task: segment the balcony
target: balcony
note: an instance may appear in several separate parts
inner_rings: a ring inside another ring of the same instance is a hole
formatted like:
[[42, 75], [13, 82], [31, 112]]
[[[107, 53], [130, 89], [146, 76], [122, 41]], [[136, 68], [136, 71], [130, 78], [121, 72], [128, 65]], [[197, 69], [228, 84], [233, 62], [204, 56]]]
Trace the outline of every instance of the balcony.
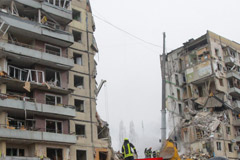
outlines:
[[240, 79], [240, 73], [236, 71], [228, 71], [227, 76], [226, 74], [227, 78], [232, 78], [233, 77], [238, 79], [239, 81]]
[[[0, 105], [1, 109], [10, 110], [24, 110], [35, 113], [39, 114], [48, 115], [54, 115], [55, 117], [64, 118], [69, 118], [74, 117], [76, 116], [76, 112], [74, 107], [68, 106], [57, 106], [45, 104], [37, 103], [29, 101], [28, 102], [29, 98], [26, 97], [21, 99], [17, 97], [12, 96], [0, 95]], [[11, 100], [10, 98], [11, 96]]]
[[[55, 20], [64, 25], [66, 25], [72, 21], [72, 12], [70, 6], [70, 0], [69, 2], [64, 4], [64, 3], [60, 3], [61, 1], [58, 1], [59, 3], [55, 2], [55, 6], [53, 0], [50, 2], [47, 0], [14, 0], [18, 3], [20, 3], [17, 5], [21, 5], [28, 6], [35, 9], [41, 9], [53, 17]], [[62, 0], [62, 1], [63, 2], [65, 1]]]
[[57, 143], [71, 144], [75, 144], [77, 140], [75, 135], [61, 134], [45, 132], [33, 131], [24, 130], [10, 129], [4, 128], [0, 128], [0, 139], [8, 139], [12, 140], [16, 139], [21, 140], [36, 141], [40, 142]]
[[54, 29], [45, 25], [20, 17], [12, 15], [2, 12], [0, 12], [0, 19], [1, 19], [11, 26], [9, 29], [10, 32], [16, 34], [20, 35], [24, 35], [25, 37], [29, 37], [53, 44], [64, 47], [68, 47], [73, 44], [74, 41], [73, 38], [72, 34], [69, 33], [59, 29]]
[[[240, 119], [234, 119], [233, 122], [233, 126], [238, 127], [240, 127]], [[240, 138], [240, 135], [238, 135], [239, 136]], [[240, 140], [240, 139], [239, 138], [239, 140]]]
[[231, 87], [233, 88], [229, 88], [229, 94], [232, 96], [240, 98], [240, 89], [236, 87]]
[[227, 64], [234, 64], [235, 63], [235, 59], [233, 57], [229, 56], [225, 56], [224, 58], [224, 62]]
[[9, 57], [13, 57], [13, 59], [17, 55], [21, 56], [22, 61], [27, 61], [33, 64], [36, 63], [51, 67], [60, 69], [64, 70], [68, 70], [74, 67], [74, 61], [71, 59], [60, 56], [55, 55], [44, 52], [43, 49], [30, 45], [17, 42], [13, 44], [7, 42], [7, 40], [3, 40], [5, 41], [0, 41], [0, 47], [2, 50], [2, 52], [3, 54], [8, 56]]

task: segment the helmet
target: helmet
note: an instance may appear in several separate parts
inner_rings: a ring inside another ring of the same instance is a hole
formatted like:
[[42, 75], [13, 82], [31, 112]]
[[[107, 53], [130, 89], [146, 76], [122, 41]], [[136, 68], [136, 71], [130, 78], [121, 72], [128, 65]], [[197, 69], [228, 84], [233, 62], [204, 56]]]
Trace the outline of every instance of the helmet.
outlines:
[[124, 142], [126, 140], [128, 140], [128, 138], [124, 138]]

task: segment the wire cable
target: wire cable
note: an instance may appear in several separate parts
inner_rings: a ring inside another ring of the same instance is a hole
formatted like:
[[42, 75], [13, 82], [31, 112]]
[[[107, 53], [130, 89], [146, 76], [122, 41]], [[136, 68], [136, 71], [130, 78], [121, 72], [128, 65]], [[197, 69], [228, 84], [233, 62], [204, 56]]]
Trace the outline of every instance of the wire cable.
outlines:
[[164, 48], [162, 46], [155, 44], [154, 44], [143, 39], [138, 37], [139, 36], [134, 36], [136, 35], [129, 33], [131, 32], [126, 31], [123, 29], [119, 27], [104, 19], [94, 14], [93, 15], [94, 17], [106, 23], [119, 30], [125, 33], [126, 34], [127, 34], [132, 37], [149, 45], [150, 45], [160, 48]]

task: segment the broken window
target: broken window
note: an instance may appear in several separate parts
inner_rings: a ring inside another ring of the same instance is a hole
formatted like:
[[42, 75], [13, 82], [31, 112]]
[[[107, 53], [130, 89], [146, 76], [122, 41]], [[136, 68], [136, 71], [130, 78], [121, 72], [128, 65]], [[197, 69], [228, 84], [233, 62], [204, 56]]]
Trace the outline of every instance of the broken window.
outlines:
[[57, 133], [62, 133], [62, 122], [58, 121], [50, 120], [46, 120], [46, 132]]
[[14, 148], [7, 148], [6, 151], [6, 155], [9, 156], [16, 156], [23, 157], [24, 155], [24, 149]]
[[217, 150], [221, 151], [221, 142], [216, 142], [217, 148]]
[[46, 95], [45, 98], [46, 104], [53, 105], [62, 105], [62, 97], [61, 96], [51, 95]]
[[182, 106], [179, 102], [178, 107], [179, 111], [179, 115], [182, 116]]
[[26, 81], [27, 79], [28, 72], [26, 70], [13, 66], [9, 65], [8, 68], [8, 75], [13, 78], [23, 81]]
[[220, 86], [224, 86], [223, 79], [219, 79], [219, 82]]
[[83, 100], [75, 99], [74, 101], [75, 103], [76, 111], [80, 112], [84, 112], [84, 101]]
[[76, 159], [79, 160], [87, 160], [87, 156], [86, 151], [82, 150], [77, 150], [76, 155]]
[[105, 152], [99, 152], [99, 160], [107, 160], [107, 154], [109, 153]]
[[98, 139], [107, 138], [108, 138], [109, 134], [109, 128], [106, 126], [100, 127], [102, 126], [99, 126], [97, 127], [98, 131]]
[[231, 133], [231, 128], [227, 126], [226, 129], [226, 133], [230, 135]]
[[233, 80], [234, 79], [230, 79], [228, 80], [229, 88], [233, 88], [234, 87]]
[[201, 86], [196, 87], [198, 88], [198, 93], [199, 97], [203, 97], [204, 93], [203, 91], [203, 87]]
[[52, 70], [46, 69], [45, 74], [45, 81], [49, 84], [51, 85], [60, 87], [61, 85], [61, 83], [60, 72], [59, 72]]
[[63, 156], [62, 149], [54, 148], [47, 148], [47, 157], [52, 160], [63, 160]]
[[45, 44], [45, 52], [51, 54], [59, 56], [63, 55], [62, 54], [62, 49], [59, 47], [48, 44]]
[[234, 51], [234, 50], [230, 48], [229, 52], [230, 50], [230, 55], [235, 58], [236, 58], [236, 51]]
[[26, 81], [34, 82], [38, 83], [42, 83], [45, 82], [45, 77], [44, 79], [45, 75], [44, 72], [39, 70], [25, 69], [28, 73], [27, 72], [27, 77]]
[[219, 71], [223, 71], [223, 68], [221, 64], [219, 63], [217, 63], [217, 67]]
[[219, 49], [215, 48], [215, 54], [218, 58], [219, 56]]
[[78, 88], [83, 89], [84, 83], [84, 78], [80, 76], [74, 75], [74, 86]]
[[72, 12], [73, 19], [77, 21], [81, 22], [81, 12], [73, 9]]
[[175, 76], [176, 85], [179, 86], [179, 84], [178, 75], [176, 73]]
[[72, 32], [74, 39], [75, 42], [77, 42], [81, 43], [82, 39], [82, 33], [81, 32], [75, 31], [73, 30]]
[[181, 90], [177, 89], [177, 96], [178, 100], [181, 100], [181, 96], [180, 91]]
[[78, 65], [82, 65], [81, 66], [83, 65], [82, 59], [82, 55], [81, 54], [73, 53], [74, 63]]
[[80, 125], [76, 124], [75, 126], [75, 130], [77, 136], [78, 135], [85, 137], [85, 125]]
[[189, 60], [190, 66], [196, 64], [197, 62], [197, 56], [195, 51], [194, 51], [190, 53], [189, 56]]
[[232, 145], [231, 143], [228, 143], [228, 148], [229, 152], [233, 152]]

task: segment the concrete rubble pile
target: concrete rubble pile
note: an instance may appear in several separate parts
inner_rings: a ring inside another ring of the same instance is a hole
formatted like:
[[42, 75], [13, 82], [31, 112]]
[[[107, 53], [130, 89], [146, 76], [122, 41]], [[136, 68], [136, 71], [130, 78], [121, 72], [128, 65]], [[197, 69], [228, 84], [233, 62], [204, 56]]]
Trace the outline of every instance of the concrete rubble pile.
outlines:
[[[182, 121], [181, 127], [195, 126], [197, 128], [203, 131], [204, 132], [204, 136], [205, 138], [209, 138], [212, 133], [216, 131], [217, 127], [222, 123], [228, 124], [229, 122], [225, 112], [223, 111], [218, 113], [214, 112], [215, 113], [207, 112], [199, 112], [197, 113], [188, 108], [186, 109], [188, 111], [184, 113], [189, 114], [185, 117], [190, 117], [192, 118], [184, 119]], [[189, 116], [190, 115], [192, 116]]]
[[193, 153], [187, 153], [180, 156], [182, 160], [183, 159], [189, 159], [189, 158], [193, 160], [208, 160], [210, 157], [210, 155], [206, 153], [200, 152], [195, 152]]

